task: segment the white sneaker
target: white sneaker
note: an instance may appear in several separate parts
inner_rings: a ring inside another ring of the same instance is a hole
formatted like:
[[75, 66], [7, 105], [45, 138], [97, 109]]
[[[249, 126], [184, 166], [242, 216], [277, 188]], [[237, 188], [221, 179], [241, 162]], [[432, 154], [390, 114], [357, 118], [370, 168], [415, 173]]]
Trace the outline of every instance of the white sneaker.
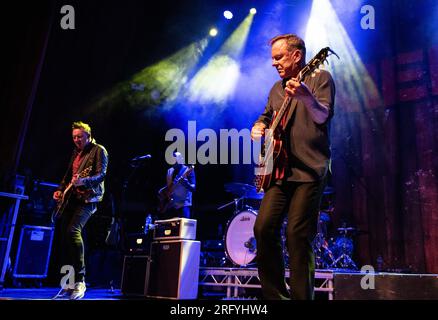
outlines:
[[76, 300], [81, 299], [83, 298], [85, 294], [86, 288], [85, 282], [76, 282], [75, 285], [75, 287], [72, 293], [71, 292], [70, 300]]
[[66, 298], [68, 296], [70, 296], [73, 291], [73, 289], [65, 288], [67, 289], [61, 288], [60, 291], [51, 299], [55, 299]]

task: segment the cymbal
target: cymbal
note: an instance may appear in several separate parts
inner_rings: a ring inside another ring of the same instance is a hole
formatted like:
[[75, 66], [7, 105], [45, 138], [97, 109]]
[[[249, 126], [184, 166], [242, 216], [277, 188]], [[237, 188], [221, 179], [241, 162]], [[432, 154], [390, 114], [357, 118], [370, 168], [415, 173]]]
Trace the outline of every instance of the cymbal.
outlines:
[[262, 199], [263, 197], [263, 193], [257, 193], [255, 186], [250, 185], [243, 183], [231, 182], [233, 183], [226, 183], [224, 186], [226, 191], [232, 193], [237, 196], [239, 197], [243, 197], [253, 199]]
[[254, 190], [255, 191], [252, 191], [248, 193], [247, 193], [245, 197], [251, 199], [259, 200], [263, 199], [264, 193], [262, 192], [258, 193]]
[[333, 194], [334, 192], [334, 188], [332, 187], [327, 186], [324, 190], [323, 193], [325, 195]]
[[338, 231], [353, 231], [357, 229], [353, 227], [345, 227], [343, 228], [337, 228]]

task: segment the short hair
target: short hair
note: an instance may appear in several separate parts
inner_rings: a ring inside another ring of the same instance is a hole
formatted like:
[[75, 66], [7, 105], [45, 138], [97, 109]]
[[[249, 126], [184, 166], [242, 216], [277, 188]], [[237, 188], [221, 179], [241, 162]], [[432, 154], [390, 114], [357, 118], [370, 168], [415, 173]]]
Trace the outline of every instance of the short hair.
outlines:
[[281, 35], [276, 36], [269, 41], [269, 45], [271, 46], [276, 42], [281, 39], [285, 39], [287, 44], [287, 51], [292, 52], [294, 48], [295, 49], [299, 49], [302, 53], [304, 62], [306, 54], [306, 49], [305, 42], [301, 38], [294, 34], [283, 34]]
[[77, 129], [81, 129], [88, 134], [89, 137], [91, 137], [91, 129], [90, 125], [87, 124], [81, 121], [76, 121], [78, 122], [73, 122], [72, 126], [72, 130]]

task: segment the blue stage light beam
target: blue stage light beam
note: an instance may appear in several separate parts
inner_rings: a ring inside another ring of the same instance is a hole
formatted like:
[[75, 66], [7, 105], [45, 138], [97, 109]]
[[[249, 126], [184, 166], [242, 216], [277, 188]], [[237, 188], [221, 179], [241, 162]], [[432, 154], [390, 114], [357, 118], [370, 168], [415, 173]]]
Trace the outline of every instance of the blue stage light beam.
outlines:
[[307, 58], [311, 58], [315, 54], [322, 48], [328, 46], [334, 50], [339, 56], [341, 60], [338, 62], [336, 57], [329, 57], [330, 63], [327, 68], [332, 74], [335, 80], [337, 88], [337, 104], [347, 108], [349, 112], [361, 111], [362, 108], [367, 109], [372, 109], [383, 105], [382, 99], [375, 84], [364, 65], [359, 55], [329, 0], [314, 0], [312, 6], [307, 26], [305, 38], [307, 53]]

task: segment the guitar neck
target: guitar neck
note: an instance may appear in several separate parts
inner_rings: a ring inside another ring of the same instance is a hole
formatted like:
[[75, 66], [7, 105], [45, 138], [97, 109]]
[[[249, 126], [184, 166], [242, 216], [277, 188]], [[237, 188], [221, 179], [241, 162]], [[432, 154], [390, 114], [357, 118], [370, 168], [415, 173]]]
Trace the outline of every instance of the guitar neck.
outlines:
[[268, 128], [274, 132], [276, 129], [281, 120], [284, 115], [285, 111], [286, 111], [290, 101], [290, 97], [286, 96], [281, 107], [278, 112], [270, 128]]
[[[286, 95], [284, 99], [283, 103], [276, 116], [270, 128], [274, 132], [283, 117], [285, 113], [288, 108], [291, 98], [290, 97]], [[306, 74], [311, 71], [311, 68], [307, 65], [301, 69], [296, 78], [298, 82], [302, 82]]]
[[192, 167], [189, 167], [181, 176], [176, 179], [176, 183], [177, 183], [181, 180], [187, 177], [193, 169]]

